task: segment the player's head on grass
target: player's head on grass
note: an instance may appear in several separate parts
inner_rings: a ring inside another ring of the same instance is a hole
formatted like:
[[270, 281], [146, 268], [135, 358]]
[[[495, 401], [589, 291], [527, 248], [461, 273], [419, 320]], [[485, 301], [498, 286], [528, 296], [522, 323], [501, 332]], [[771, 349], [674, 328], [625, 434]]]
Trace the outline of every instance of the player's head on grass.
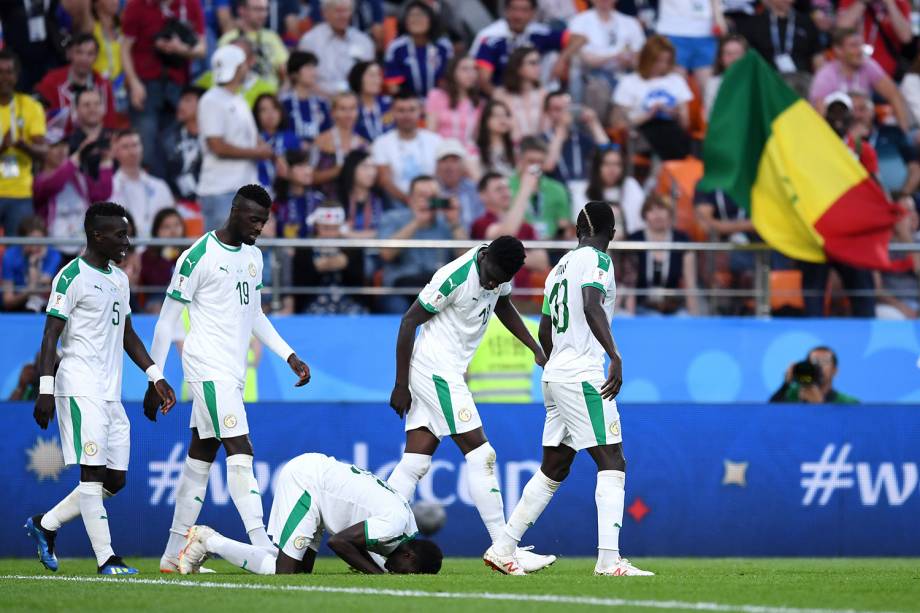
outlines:
[[125, 258], [130, 247], [129, 234], [129, 225], [126, 211], [122, 206], [112, 202], [98, 202], [91, 205], [85, 214], [84, 227], [87, 240], [86, 256], [100, 263], [104, 264], [109, 260], [119, 263]]
[[240, 188], [233, 198], [231, 210], [224, 229], [231, 244], [244, 243], [248, 245], [253, 245], [260, 235], [265, 224], [268, 220], [272, 203], [271, 198], [267, 191], [259, 185], [249, 184]]
[[525, 251], [522, 242], [514, 237], [505, 235], [494, 240], [479, 253], [479, 267], [480, 285], [485, 289], [491, 290], [503, 283], [509, 282], [523, 266], [525, 257]]
[[613, 238], [615, 230], [615, 220], [612, 207], [607, 201], [588, 201], [578, 216], [576, 224], [576, 232], [580, 244], [593, 246], [601, 250], [606, 250], [608, 244]]
[[385, 564], [386, 569], [392, 574], [437, 574], [442, 567], [443, 554], [439, 546], [432, 541], [423, 539], [413, 539], [400, 544], [388, 557]]

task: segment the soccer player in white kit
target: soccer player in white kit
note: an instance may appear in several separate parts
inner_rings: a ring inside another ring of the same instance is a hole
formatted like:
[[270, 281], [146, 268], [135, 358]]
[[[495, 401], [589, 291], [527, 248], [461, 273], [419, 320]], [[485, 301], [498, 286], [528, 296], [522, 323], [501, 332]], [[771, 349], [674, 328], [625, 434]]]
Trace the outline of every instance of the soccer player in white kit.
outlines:
[[[467, 368], [483, 336], [493, 311], [510, 332], [534, 353], [536, 363], [542, 367], [545, 361], [543, 350], [531, 335], [510, 299], [511, 280], [524, 264], [525, 252], [522, 243], [513, 236], [501, 236], [489, 244], [479, 246], [438, 270], [402, 319], [397, 342], [397, 364], [396, 381], [389, 404], [405, 420], [406, 442], [403, 456], [390, 475], [388, 483], [408, 500], [412, 500], [417, 484], [430, 468], [433, 454], [444, 436], [450, 436], [465, 456], [470, 495], [493, 541], [499, 536], [504, 525], [504, 507], [496, 473], [496, 453], [486, 438], [476, 406], [464, 379]], [[556, 556], [537, 555], [528, 550], [519, 550], [520, 561], [533, 572], [553, 563]], [[415, 333], [420, 324], [422, 329], [416, 341]]]
[[[54, 277], [39, 359], [40, 388], [33, 415], [42, 429], [46, 429], [56, 410], [64, 459], [67, 465], [80, 464], [80, 484], [50, 511], [28, 518], [25, 528], [37, 545], [40, 562], [51, 571], [59, 570], [54, 545], [57, 530], [65, 523], [81, 515], [96, 558], [99, 574], [114, 575], [137, 574], [137, 569], [129, 566], [114, 553], [103, 499], [114, 495], [125, 486], [130, 452], [130, 423], [121, 402], [123, 352], [150, 377], [152, 390], [151, 406], [165, 413], [175, 404], [175, 395], [132, 328], [129, 281], [124, 272], [112, 264], [123, 261], [129, 248], [128, 225], [125, 209], [113, 202], [94, 203], [87, 211], [84, 224], [88, 244], [83, 254], [69, 263]], [[62, 358], [55, 374], [58, 339], [61, 343]]]
[[[596, 500], [598, 528], [598, 557], [594, 574], [608, 576], [645, 576], [654, 574], [638, 569], [619, 555], [619, 532], [622, 525], [625, 495], [625, 461], [622, 450], [622, 432], [615, 398], [622, 383], [622, 360], [611, 333], [610, 321], [613, 315], [616, 289], [611, 260], [606, 251], [614, 235], [614, 215], [608, 202], [593, 201], [587, 203], [577, 218], [578, 248], [566, 254], [551, 271], [546, 281], [539, 337], [548, 359], [542, 378], [546, 417], [543, 435], [543, 459], [540, 469], [525, 486], [522, 496], [501, 535], [484, 554], [485, 564], [503, 573], [514, 575], [526, 574], [516, 557], [515, 550], [525, 531], [535, 523], [570, 470], [577, 452], [585, 448], [597, 464]], [[606, 377], [604, 371], [604, 354], [611, 360]]]
[[193, 526], [179, 557], [179, 570], [184, 574], [196, 573], [209, 554], [217, 554], [227, 561], [246, 570], [260, 575], [311, 573], [324, 531], [330, 532], [329, 547], [352, 568], [368, 574], [380, 574], [386, 572], [370, 558], [371, 553], [383, 556], [385, 570], [391, 573], [404, 574], [416, 573], [435, 574], [440, 570], [443, 556], [437, 545], [430, 541], [417, 539], [418, 532], [414, 516], [405, 498], [370, 472], [317, 453], [306, 453], [287, 462], [278, 474], [268, 529], [275, 547], [269, 550], [228, 539], [206, 526]]
[[[309, 369], [281, 337], [261, 309], [262, 272], [263, 260], [261, 251], [254, 245], [270, 215], [271, 197], [259, 185], [246, 185], [239, 189], [233, 200], [230, 214], [222, 229], [206, 233], [179, 257], [156, 327], [151, 352], [160, 365], [164, 364], [183, 309], [188, 306], [191, 324], [182, 352], [184, 376], [192, 392], [191, 441], [176, 493], [175, 511], [168, 542], [160, 563], [160, 572], [176, 572], [179, 552], [189, 528], [196, 523], [205, 496], [210, 468], [221, 445], [226, 451], [228, 489], [252, 544], [270, 549], [272, 545], [265, 532], [261, 496], [253, 471], [253, 450], [243, 400], [243, 390], [250, 339], [253, 335], [288, 364], [298, 377], [297, 386], [305, 385], [310, 379]], [[145, 411], [153, 411], [154, 391], [149, 389], [145, 398]]]

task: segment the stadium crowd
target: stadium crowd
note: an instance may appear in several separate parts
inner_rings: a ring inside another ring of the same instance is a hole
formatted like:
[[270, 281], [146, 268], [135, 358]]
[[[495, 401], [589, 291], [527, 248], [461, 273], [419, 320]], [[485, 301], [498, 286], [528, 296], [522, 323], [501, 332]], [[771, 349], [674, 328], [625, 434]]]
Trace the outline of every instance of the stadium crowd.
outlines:
[[[127, 207], [136, 236], [180, 239], [214, 229], [225, 219], [237, 187], [260, 182], [276, 202], [263, 236], [298, 238], [491, 239], [506, 233], [526, 239], [572, 239], [578, 209], [588, 199], [609, 201], [617, 219], [617, 241], [716, 241], [742, 244], [759, 241], [745, 211], [723, 193], [697, 193], [706, 125], [726, 68], [753, 48], [820, 112], [905, 213], [893, 240], [908, 243], [919, 239], [916, 209], [920, 185], [920, 58], [916, 51], [918, 15], [906, 0], [510, 0], [499, 2], [420, 0], [391, 4], [376, 0], [31, 0], [0, 3], [3, 43], [0, 59], [0, 223], [6, 235], [76, 237], [90, 202], [111, 199]], [[277, 251], [281, 285], [329, 290], [283, 297], [281, 313], [402, 312], [412, 296], [350, 296], [347, 287], [419, 288], [454, 255], [443, 249], [309, 249]], [[696, 289], [751, 289], [755, 264], [752, 252], [720, 254], [676, 250], [615, 252], [617, 284], [640, 292], [620, 298], [620, 314], [745, 314], [753, 312], [753, 299], [698, 296]], [[773, 254], [774, 313], [916, 319], [920, 310], [919, 255], [913, 271], [894, 273], [794, 262]], [[73, 253], [27, 246], [6, 248], [3, 257], [3, 309], [41, 311], [52, 277]], [[166, 286], [180, 248], [138, 248], [122, 265], [137, 288]], [[514, 286], [540, 289], [556, 254], [531, 249]], [[136, 292], [136, 309], [157, 313], [163, 295], [147, 289]], [[522, 303], [539, 309], [533, 296]]]

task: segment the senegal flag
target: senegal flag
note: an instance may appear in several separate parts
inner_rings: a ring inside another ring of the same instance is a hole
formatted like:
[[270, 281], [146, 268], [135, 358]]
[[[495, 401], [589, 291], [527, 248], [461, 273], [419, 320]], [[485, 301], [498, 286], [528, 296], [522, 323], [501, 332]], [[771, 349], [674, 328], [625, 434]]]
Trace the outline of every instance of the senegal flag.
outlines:
[[770, 246], [789, 257], [807, 262], [822, 263], [830, 259], [865, 268], [890, 268], [888, 247], [893, 225], [899, 217], [899, 211], [848, 148], [810, 104], [797, 96], [756, 52], [750, 51], [726, 72], [713, 108], [703, 150], [705, 174], [698, 187], [702, 191], [721, 189], [747, 211], [757, 231]]

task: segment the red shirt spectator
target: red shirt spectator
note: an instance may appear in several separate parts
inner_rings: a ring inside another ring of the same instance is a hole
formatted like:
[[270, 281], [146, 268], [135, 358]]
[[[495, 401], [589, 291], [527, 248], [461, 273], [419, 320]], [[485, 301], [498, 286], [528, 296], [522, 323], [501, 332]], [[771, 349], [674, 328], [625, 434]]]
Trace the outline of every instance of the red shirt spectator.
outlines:
[[187, 84], [189, 80], [188, 62], [179, 67], [165, 67], [155, 46], [155, 39], [171, 18], [176, 18], [190, 26], [200, 37], [204, 36], [204, 18], [200, 0], [172, 0], [168, 2], [168, 8], [164, 8], [160, 0], [127, 0], [122, 16], [122, 32], [125, 37], [133, 40], [130, 51], [135, 70], [139, 79], [143, 81], [159, 80], [164, 77], [181, 85]]
[[868, 140], [861, 138], [854, 138], [851, 133], [846, 140], [847, 145], [866, 169], [871, 176], [878, 176], [879, 166], [877, 153], [872, 145]]
[[[838, 27], [853, 27], [862, 32], [866, 44], [872, 47], [872, 57], [890, 76], [894, 76], [897, 68], [897, 57], [891, 54], [893, 50], [898, 55], [905, 43], [911, 40], [910, 23], [910, 4], [908, 0], [840, 0], [838, 11]], [[895, 8], [900, 15], [891, 15]]]

